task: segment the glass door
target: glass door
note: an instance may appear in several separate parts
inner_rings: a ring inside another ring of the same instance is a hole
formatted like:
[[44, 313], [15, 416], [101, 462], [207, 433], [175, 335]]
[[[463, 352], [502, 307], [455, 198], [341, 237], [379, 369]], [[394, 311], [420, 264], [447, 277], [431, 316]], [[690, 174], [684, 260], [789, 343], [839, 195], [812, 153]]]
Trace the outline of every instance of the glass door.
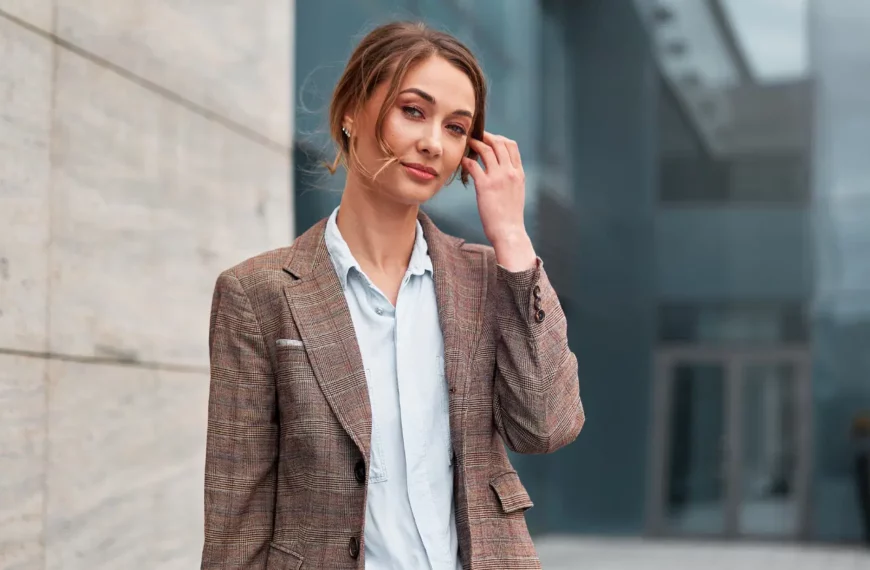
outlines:
[[807, 496], [809, 465], [809, 389], [808, 364], [802, 353], [789, 351], [761, 354], [695, 350], [669, 351], [659, 356], [655, 392], [654, 428], [652, 438], [653, 473], [649, 495], [650, 531], [659, 535], [738, 536], [788, 538], [804, 535], [807, 530]]
[[739, 409], [735, 411], [737, 421], [733, 431], [739, 442], [736, 451], [734, 471], [739, 480], [737, 516], [737, 534], [758, 537], [787, 538], [806, 534], [806, 502], [809, 468], [809, 425], [807, 412], [810, 406], [807, 370], [801, 361], [754, 357], [745, 357], [736, 364], [740, 395]]

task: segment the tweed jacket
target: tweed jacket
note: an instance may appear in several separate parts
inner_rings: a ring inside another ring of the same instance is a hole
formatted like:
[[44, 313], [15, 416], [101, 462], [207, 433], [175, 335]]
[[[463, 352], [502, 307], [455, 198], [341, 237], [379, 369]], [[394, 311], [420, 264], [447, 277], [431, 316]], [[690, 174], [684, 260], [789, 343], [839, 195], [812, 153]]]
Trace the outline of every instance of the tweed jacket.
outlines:
[[[256, 256], [222, 273], [216, 281], [211, 312], [209, 342], [211, 370], [205, 472], [205, 535], [202, 570], [363, 570], [365, 515], [372, 417], [365, 375], [349, 308], [324, 243], [324, 219], [287, 247]], [[585, 420], [579, 393], [576, 358], [568, 348], [565, 316], [539, 259], [534, 269], [513, 274], [497, 264], [493, 249], [445, 235], [421, 212], [420, 219], [433, 264], [438, 311], [443, 334], [454, 471], [454, 504], [463, 570], [521, 570], [541, 568], [523, 514], [533, 504], [508, 458], [506, 447], [520, 453], [548, 453], [575, 440]]]

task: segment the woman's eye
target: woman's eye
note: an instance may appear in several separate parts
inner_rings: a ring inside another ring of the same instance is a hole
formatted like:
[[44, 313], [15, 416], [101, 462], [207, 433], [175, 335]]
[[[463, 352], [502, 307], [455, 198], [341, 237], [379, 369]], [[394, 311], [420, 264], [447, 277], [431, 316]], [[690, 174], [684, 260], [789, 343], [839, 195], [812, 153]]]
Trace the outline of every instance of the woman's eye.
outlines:
[[419, 118], [423, 116], [421, 111], [415, 107], [405, 106], [401, 108], [405, 114], [411, 117], [415, 118]]
[[[402, 106], [401, 108], [404, 114], [409, 117], [415, 119], [419, 119], [424, 118], [423, 112], [419, 108], [412, 106]], [[467, 134], [467, 130], [460, 125], [453, 124], [446, 127], [459, 136], [464, 136]]]

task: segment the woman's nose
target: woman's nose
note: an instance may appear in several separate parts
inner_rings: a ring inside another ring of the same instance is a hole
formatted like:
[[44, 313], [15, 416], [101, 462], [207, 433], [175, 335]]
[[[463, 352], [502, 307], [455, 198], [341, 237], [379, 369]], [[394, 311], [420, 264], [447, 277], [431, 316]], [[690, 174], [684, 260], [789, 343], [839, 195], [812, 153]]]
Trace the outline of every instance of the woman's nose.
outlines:
[[420, 152], [435, 156], [439, 156], [442, 151], [442, 145], [440, 137], [440, 131], [437, 132], [433, 131], [420, 138], [418, 142], [418, 149]]

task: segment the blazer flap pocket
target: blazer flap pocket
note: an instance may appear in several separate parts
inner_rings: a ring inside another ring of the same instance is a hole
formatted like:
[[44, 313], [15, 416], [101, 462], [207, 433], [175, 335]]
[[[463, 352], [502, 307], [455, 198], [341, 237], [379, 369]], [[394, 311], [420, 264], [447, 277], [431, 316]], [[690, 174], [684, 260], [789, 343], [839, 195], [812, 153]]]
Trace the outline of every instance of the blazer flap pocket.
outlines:
[[496, 493], [501, 503], [503, 509], [505, 513], [511, 513], [520, 510], [525, 510], [533, 506], [533, 504], [526, 490], [522, 484], [517, 473], [512, 471], [496, 476], [490, 481], [490, 485]]
[[270, 546], [266, 568], [269, 570], [299, 570], [303, 562], [303, 557], [292, 550], [282, 545], [272, 542]]

